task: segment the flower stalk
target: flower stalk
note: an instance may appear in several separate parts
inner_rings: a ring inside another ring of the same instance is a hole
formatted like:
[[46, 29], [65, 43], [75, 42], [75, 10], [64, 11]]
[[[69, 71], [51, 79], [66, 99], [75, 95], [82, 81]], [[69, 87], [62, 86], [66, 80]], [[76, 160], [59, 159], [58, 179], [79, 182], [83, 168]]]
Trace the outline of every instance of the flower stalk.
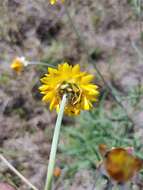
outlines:
[[64, 112], [64, 110], [66, 103], [66, 95], [63, 95], [62, 101], [61, 102], [59, 111], [56, 123], [55, 128], [52, 144], [50, 155], [48, 167], [47, 174], [46, 182], [45, 185], [45, 189], [43, 190], [51, 190], [52, 186], [52, 181], [54, 169], [56, 156], [57, 149], [59, 138], [60, 130], [63, 116]]
[[50, 67], [55, 68], [55, 66], [51, 64], [45, 62], [37, 61], [31, 61], [30, 60], [29, 65], [37, 65], [41, 66], [39, 65], [46, 66]]

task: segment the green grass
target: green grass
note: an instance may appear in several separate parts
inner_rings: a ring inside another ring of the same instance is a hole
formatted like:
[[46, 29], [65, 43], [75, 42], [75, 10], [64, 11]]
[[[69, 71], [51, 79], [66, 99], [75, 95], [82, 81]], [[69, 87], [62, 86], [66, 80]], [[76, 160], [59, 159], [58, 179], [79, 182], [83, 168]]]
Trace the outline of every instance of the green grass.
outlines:
[[[65, 144], [61, 146], [61, 150], [65, 157], [69, 157], [73, 159], [72, 165], [70, 162], [71, 169], [75, 172], [83, 168], [87, 169], [96, 168], [97, 163], [101, 160], [101, 156], [98, 149], [99, 144], [107, 144], [110, 148], [115, 147], [124, 147], [133, 146], [135, 149], [135, 154], [143, 158], [143, 153], [141, 150], [142, 145], [139, 138], [134, 133], [130, 134], [129, 132], [132, 126], [132, 124], [120, 106], [115, 103], [111, 106], [108, 110], [105, 108], [109, 100], [107, 101], [108, 94], [106, 92], [101, 99], [99, 105], [95, 107], [92, 111], [88, 112], [83, 112], [80, 117], [80, 120], [78, 117], [77, 120], [78, 124], [75, 126], [67, 126], [62, 128], [62, 138], [67, 139]], [[138, 91], [133, 89], [126, 98], [132, 106], [140, 102], [136, 97], [138, 97]]]
[[0, 84], [8, 84], [10, 80], [10, 78], [8, 74], [6, 73], [2, 73], [0, 77]]
[[142, 0], [128, 0], [128, 3], [132, 6], [134, 11], [137, 16], [139, 16], [141, 13], [143, 7], [142, 6]]

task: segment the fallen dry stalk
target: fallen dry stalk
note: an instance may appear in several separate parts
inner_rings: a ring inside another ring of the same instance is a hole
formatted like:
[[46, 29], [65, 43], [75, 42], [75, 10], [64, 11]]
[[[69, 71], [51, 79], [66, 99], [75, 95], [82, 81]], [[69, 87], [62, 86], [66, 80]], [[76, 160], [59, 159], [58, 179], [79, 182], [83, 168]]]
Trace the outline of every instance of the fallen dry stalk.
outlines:
[[12, 171], [26, 184], [32, 189], [34, 190], [38, 190], [34, 185], [29, 182], [29, 180], [28, 180], [18, 171], [5, 159], [7, 158], [3, 158], [5, 157], [1, 154], [0, 155], [0, 159], [5, 163], [8, 168]]

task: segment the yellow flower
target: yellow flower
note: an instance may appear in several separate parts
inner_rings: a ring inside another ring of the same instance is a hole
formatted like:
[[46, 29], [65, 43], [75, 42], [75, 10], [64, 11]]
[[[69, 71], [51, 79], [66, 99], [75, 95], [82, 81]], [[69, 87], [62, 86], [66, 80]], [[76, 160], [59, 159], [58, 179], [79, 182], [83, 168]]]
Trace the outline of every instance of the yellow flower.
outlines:
[[26, 57], [17, 57], [12, 61], [11, 66], [11, 68], [18, 73], [20, 73], [23, 69], [24, 67], [28, 65], [28, 63], [25, 58]]
[[80, 70], [80, 66], [78, 64], [72, 67], [72, 66], [67, 63], [63, 63], [58, 65], [58, 69], [48, 68], [48, 74], [44, 74], [46, 75], [40, 80], [43, 84], [39, 89], [44, 96], [42, 100], [45, 102], [49, 102], [50, 104], [50, 110], [53, 110], [55, 107], [58, 112], [60, 104], [60, 103], [64, 94], [68, 95], [67, 96], [67, 102], [65, 108], [65, 114], [70, 115], [77, 115], [79, 114], [81, 110], [90, 110], [92, 107], [92, 102], [96, 102], [97, 101], [97, 97], [99, 94], [98, 87], [90, 82], [93, 80], [94, 76], [85, 72], [81, 72]]
[[[50, 0], [50, 4], [53, 5], [59, 2], [57, 1], [59, 0]], [[63, 4], [65, 0], [61, 0], [61, 1]]]

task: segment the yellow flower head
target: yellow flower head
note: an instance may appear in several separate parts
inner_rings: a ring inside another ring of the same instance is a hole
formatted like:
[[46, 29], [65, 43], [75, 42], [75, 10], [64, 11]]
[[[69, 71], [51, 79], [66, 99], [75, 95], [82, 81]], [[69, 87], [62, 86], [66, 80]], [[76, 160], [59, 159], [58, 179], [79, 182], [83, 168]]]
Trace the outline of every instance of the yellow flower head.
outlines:
[[18, 73], [20, 73], [23, 69], [24, 67], [28, 65], [28, 63], [25, 58], [26, 57], [17, 57], [12, 61], [11, 66], [11, 68]]
[[104, 155], [103, 162], [104, 166], [107, 173], [110, 177], [118, 183], [124, 183], [133, 178], [137, 172], [143, 168], [143, 160], [133, 155], [131, 150], [132, 150], [131, 148], [127, 147], [126, 149], [122, 148], [112, 148], [110, 151], [106, 146], [100, 145], [100, 151], [102, 155], [103, 157]]
[[59, 2], [59, 1], [63, 3], [64, 3], [65, 0], [50, 0], [50, 4], [53, 5]]
[[63, 64], [58, 65], [58, 69], [48, 68], [48, 74], [44, 74], [46, 75], [40, 81], [44, 84], [39, 88], [42, 94], [44, 94], [43, 99], [41, 99], [45, 102], [49, 102], [50, 104], [50, 110], [56, 108], [57, 112], [59, 110], [59, 106], [63, 96], [65, 93], [67, 96], [67, 103], [65, 107], [65, 114], [70, 115], [78, 115], [80, 112], [80, 110], [88, 110], [92, 108], [92, 102], [96, 102], [97, 100], [97, 96], [99, 95], [98, 88], [98, 87], [90, 82], [93, 80], [94, 76], [85, 72], [81, 72], [80, 70], [80, 66], [78, 64], [72, 67], [72, 66], [67, 63], [63, 63]]

